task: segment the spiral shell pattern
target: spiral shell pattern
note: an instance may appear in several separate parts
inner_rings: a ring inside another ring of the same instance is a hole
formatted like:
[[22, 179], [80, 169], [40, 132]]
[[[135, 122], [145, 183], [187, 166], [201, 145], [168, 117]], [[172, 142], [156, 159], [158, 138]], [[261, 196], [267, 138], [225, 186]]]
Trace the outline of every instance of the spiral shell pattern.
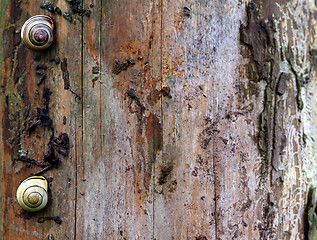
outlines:
[[48, 201], [48, 191], [47, 193], [48, 185], [47, 180], [42, 176], [34, 176], [26, 179], [21, 183], [17, 190], [17, 199], [20, 206], [25, 210], [31, 212], [39, 211], [45, 207]]
[[29, 49], [36, 50], [44, 50], [46, 49], [52, 44], [53, 40], [54, 22], [52, 18], [48, 16], [42, 15], [36, 15], [27, 20], [22, 27], [21, 32], [21, 37], [23, 42]]

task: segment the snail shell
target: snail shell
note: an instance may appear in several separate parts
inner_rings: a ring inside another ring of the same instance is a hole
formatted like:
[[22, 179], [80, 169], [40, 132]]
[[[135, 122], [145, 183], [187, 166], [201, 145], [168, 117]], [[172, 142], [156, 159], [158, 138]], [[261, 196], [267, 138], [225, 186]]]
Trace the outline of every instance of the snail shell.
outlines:
[[26, 21], [22, 27], [21, 32], [21, 37], [22, 41], [29, 49], [36, 50], [44, 50], [46, 49], [52, 44], [53, 40], [54, 22], [52, 18], [48, 16], [44, 15], [37, 15], [30, 18]]
[[45, 207], [48, 201], [48, 183], [45, 177], [41, 176], [31, 176], [33, 177], [26, 178], [19, 186], [17, 190], [17, 199], [20, 206], [25, 210], [31, 212], [39, 211]]

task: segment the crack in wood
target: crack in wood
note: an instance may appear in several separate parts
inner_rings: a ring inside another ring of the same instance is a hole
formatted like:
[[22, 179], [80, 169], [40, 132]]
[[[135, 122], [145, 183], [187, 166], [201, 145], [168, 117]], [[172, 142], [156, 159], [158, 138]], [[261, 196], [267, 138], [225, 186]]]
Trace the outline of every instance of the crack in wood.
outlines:
[[70, 82], [69, 73], [67, 67], [67, 58], [63, 58], [63, 60], [61, 62], [61, 69], [64, 82], [64, 88], [65, 90], [69, 90], [74, 96], [75, 94], [75, 101], [79, 103], [81, 99], [81, 98], [77, 93], [72, 90], [70, 86]]

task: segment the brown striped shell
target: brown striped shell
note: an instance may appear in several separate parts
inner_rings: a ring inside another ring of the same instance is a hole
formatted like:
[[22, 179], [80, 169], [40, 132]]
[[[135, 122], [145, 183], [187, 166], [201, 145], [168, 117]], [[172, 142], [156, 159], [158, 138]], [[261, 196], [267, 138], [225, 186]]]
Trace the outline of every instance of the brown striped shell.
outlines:
[[48, 16], [44, 15], [37, 15], [30, 18], [26, 21], [22, 27], [21, 32], [21, 37], [22, 41], [29, 49], [36, 50], [44, 50], [46, 49], [52, 44], [53, 40], [54, 22], [52, 18]]

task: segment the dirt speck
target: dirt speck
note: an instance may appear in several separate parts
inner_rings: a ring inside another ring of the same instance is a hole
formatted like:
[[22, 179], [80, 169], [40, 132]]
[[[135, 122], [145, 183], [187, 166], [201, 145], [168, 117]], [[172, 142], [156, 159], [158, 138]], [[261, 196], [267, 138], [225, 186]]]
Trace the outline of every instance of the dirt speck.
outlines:
[[50, 62], [55, 62], [57, 66], [61, 61], [59, 57], [57, 57], [52, 59], [51, 58]]
[[69, 147], [69, 138], [67, 134], [66, 133], [62, 133], [59, 137], [55, 137], [50, 141], [49, 145], [53, 147], [58, 153], [64, 156], [67, 156]]
[[69, 2], [69, 4], [70, 8], [74, 14], [78, 14], [79, 16], [83, 16], [90, 17], [91, 13], [91, 12], [88, 8], [84, 8], [81, 4], [81, 1], [79, 0], [72, 0], [67, 2]]
[[168, 180], [168, 178], [172, 172], [173, 170], [173, 165], [169, 165], [162, 167], [160, 176], [159, 180], [159, 184], [161, 185], [165, 184]]
[[93, 68], [92, 66], [92, 73], [95, 74], [99, 74], [99, 67], [98, 66], [94, 66]]
[[64, 58], [61, 64], [61, 69], [64, 82], [64, 89], [68, 90], [70, 87], [69, 77], [69, 73], [67, 67], [67, 58]]
[[190, 8], [185, 6], [184, 8], [183, 6], [183, 12], [184, 16], [189, 17], [191, 16], [191, 9]]
[[141, 104], [139, 98], [138, 98], [134, 89], [128, 89], [126, 92], [127, 96], [133, 100], [134, 100], [137, 105], [140, 106], [141, 106]]
[[130, 58], [126, 59], [125, 61], [121, 62], [116, 58], [113, 66], [113, 73], [117, 75], [122, 71], [125, 70], [127, 70], [129, 66], [135, 65], [136, 61], [134, 59]]
[[69, 12], [65, 12], [63, 15], [64, 18], [71, 23], [73, 22], [73, 19], [70, 13]]
[[208, 240], [207, 237], [203, 236], [204, 235], [200, 235], [196, 237], [195, 240]]
[[62, 13], [60, 8], [55, 6], [54, 5], [52, 2], [46, 1], [44, 2], [40, 5], [40, 8], [45, 9], [50, 12], [54, 14], [56, 13], [60, 15], [62, 14], [60, 13]]
[[62, 221], [60, 217], [58, 216], [50, 216], [48, 217], [42, 217], [38, 218], [38, 223], [42, 223], [46, 221], [51, 220], [55, 221], [56, 223], [60, 225], [61, 223], [62, 225]]
[[34, 215], [34, 213], [28, 212], [22, 209], [21, 209], [18, 215], [18, 218], [22, 218], [26, 220], [27, 220], [31, 219]]
[[171, 90], [169, 86], [164, 86], [163, 88], [162, 86], [161, 92], [163, 96], [170, 98], [172, 98], [171, 94]]

